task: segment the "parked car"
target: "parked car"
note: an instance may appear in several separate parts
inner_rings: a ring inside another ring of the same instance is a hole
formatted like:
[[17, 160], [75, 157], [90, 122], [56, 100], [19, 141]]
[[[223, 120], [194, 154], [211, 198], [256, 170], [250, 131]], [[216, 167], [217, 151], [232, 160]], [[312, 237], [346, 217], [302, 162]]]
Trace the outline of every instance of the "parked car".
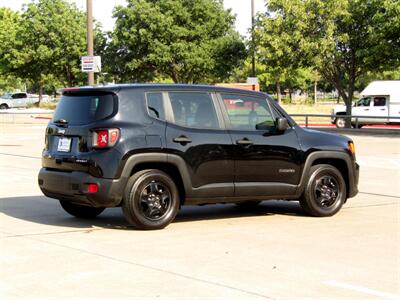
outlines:
[[0, 109], [17, 108], [23, 107], [27, 107], [28, 105], [29, 104], [34, 103], [38, 101], [38, 98], [32, 97], [28, 94], [24, 92], [18, 92], [16, 93], [8, 93], [0, 97]]
[[99, 215], [105, 208], [121, 206], [127, 221], [139, 229], [161, 229], [174, 220], [181, 205], [198, 205], [220, 203], [235, 203], [240, 207], [255, 206], [262, 201], [272, 199], [299, 200], [304, 210], [312, 216], [331, 216], [338, 212], [347, 199], [357, 194], [359, 167], [356, 161], [353, 141], [347, 137], [300, 128], [282, 108], [265, 93], [213, 86], [177, 85], [140, 85], [107, 86], [92, 88], [64, 89], [59, 104], [46, 130], [41, 170], [38, 176], [39, 186], [45, 195], [59, 200], [65, 211], [76, 217], [89, 218]]
[[[396, 80], [391, 81], [375, 81], [370, 83], [361, 93], [361, 99], [354, 103], [352, 109], [352, 116], [361, 116], [356, 123], [356, 118], [352, 118], [352, 125], [355, 126], [357, 122], [358, 127], [361, 127], [365, 125], [380, 124], [400, 123], [400, 119], [393, 119], [400, 116], [400, 81]], [[346, 115], [346, 107], [343, 105], [337, 105], [332, 111], [332, 115], [337, 115], [331, 121], [339, 128], [343, 128], [345, 125], [345, 118], [340, 115]], [[373, 118], [375, 117], [383, 117], [381, 118]]]

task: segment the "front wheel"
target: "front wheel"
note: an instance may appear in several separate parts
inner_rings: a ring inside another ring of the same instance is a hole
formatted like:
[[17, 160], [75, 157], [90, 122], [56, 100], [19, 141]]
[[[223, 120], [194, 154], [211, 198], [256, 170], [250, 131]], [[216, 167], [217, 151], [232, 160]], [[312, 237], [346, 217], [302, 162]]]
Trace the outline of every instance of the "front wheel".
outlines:
[[8, 105], [6, 104], [1, 104], [0, 106], [0, 110], [4, 110], [8, 109]]
[[337, 128], [345, 128], [345, 118], [341, 117], [337, 117], [335, 121], [335, 124]]
[[178, 213], [180, 203], [178, 190], [172, 178], [165, 173], [159, 170], [150, 169], [141, 171], [132, 176], [128, 181], [122, 205], [122, 210], [127, 221], [138, 229], [149, 230], [162, 229], [172, 222]]
[[96, 217], [103, 212], [105, 208], [99, 208], [80, 205], [74, 204], [70, 202], [62, 200], [60, 200], [60, 203], [63, 209], [69, 214], [78, 218], [87, 219], [95, 218]]
[[335, 214], [340, 210], [346, 199], [347, 192], [346, 184], [341, 173], [334, 167], [330, 165], [324, 165], [322, 164], [311, 167], [307, 184], [304, 192], [300, 200], [300, 204], [306, 213], [310, 215], [320, 217], [331, 216]]

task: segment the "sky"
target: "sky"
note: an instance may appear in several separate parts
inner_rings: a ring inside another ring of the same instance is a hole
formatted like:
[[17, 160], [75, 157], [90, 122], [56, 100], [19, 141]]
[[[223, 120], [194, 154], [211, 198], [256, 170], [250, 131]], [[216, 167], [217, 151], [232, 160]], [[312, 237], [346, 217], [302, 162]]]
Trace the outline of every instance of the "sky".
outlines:
[[[236, 28], [241, 35], [246, 35], [251, 25], [251, 0], [224, 0], [224, 4], [225, 8], [231, 8], [233, 13], [236, 15]], [[112, 17], [112, 12], [115, 5], [123, 5], [127, 2], [124, 0], [93, 0], [93, 16], [102, 24], [104, 31], [111, 31], [114, 25], [114, 21]], [[23, 4], [31, 3], [31, 0], [0, 0], [0, 7], [5, 6], [15, 10], [21, 10]], [[255, 11], [260, 12], [265, 11], [264, 6], [264, 0], [255, 0]], [[77, 7], [83, 10], [86, 10], [86, 0], [67, 0], [67, 1], [76, 3]]]

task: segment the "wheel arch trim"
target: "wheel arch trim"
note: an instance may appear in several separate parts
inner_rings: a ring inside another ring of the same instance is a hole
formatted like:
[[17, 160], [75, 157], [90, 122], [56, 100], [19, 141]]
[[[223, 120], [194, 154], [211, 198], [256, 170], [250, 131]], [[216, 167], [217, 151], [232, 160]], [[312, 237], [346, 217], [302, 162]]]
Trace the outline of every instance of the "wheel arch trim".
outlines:
[[348, 153], [336, 151], [317, 151], [319, 152], [314, 152], [308, 155], [305, 162], [302, 172], [300, 181], [296, 191], [296, 194], [300, 196], [303, 192], [307, 184], [308, 174], [314, 162], [320, 159], [330, 159], [337, 160], [341, 161], [345, 163], [347, 167], [348, 185], [348, 194], [350, 198], [356, 195], [358, 191], [356, 187], [357, 182], [356, 181], [355, 167]]
[[183, 159], [177, 155], [166, 153], [161, 153], [153, 152], [151, 153], [143, 153], [133, 154], [128, 157], [121, 171], [120, 179], [128, 180], [136, 166], [147, 163], [159, 163], [168, 164], [172, 165], [178, 169], [180, 173], [184, 189], [186, 194], [190, 194], [192, 190], [192, 186], [190, 178], [189, 172]]

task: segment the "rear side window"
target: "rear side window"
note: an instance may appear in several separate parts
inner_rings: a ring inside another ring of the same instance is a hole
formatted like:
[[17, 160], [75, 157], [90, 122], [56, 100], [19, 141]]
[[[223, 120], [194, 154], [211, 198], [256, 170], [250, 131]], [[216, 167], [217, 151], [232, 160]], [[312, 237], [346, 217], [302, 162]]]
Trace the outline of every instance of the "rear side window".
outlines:
[[181, 126], [208, 129], [218, 129], [220, 128], [217, 116], [211, 95], [207, 93], [193, 92], [170, 92], [169, 95], [173, 112], [175, 123]]
[[386, 98], [384, 97], [375, 97], [374, 100], [374, 106], [386, 106]]
[[76, 125], [81, 125], [90, 123], [108, 118], [114, 113], [116, 102], [116, 96], [109, 94], [101, 93], [103, 94], [79, 95], [75, 95], [71, 94], [67, 95], [63, 95], [57, 107], [53, 116], [53, 122], [62, 119], [66, 120], [69, 124]]
[[15, 99], [20, 99], [27, 98], [26, 94], [22, 93], [17, 93], [13, 95], [12, 98]]

